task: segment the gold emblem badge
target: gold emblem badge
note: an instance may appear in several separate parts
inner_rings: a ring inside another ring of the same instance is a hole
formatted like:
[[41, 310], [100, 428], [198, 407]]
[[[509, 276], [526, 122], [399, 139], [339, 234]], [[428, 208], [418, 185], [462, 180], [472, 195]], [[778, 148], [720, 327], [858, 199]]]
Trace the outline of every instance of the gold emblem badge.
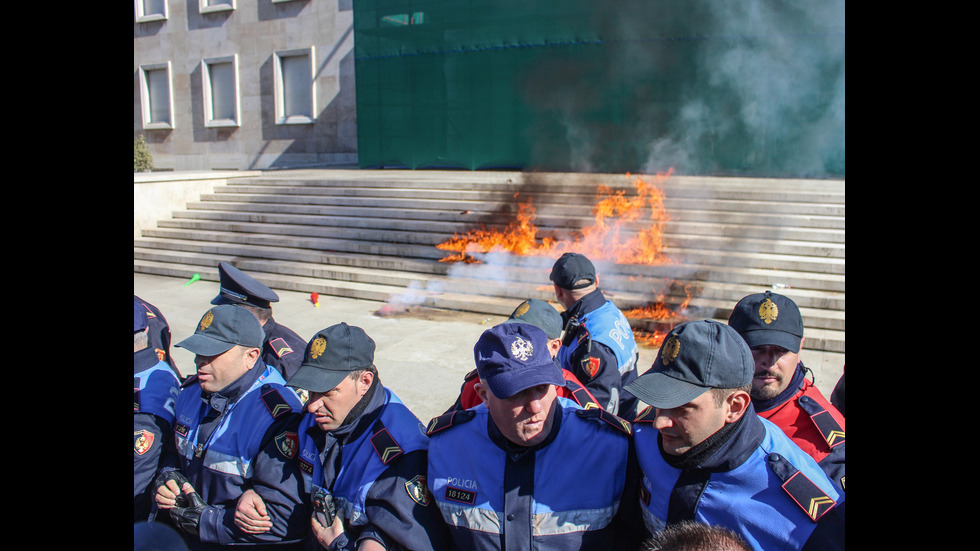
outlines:
[[203, 317], [200, 322], [199, 326], [199, 330], [203, 331], [207, 329], [211, 324], [213, 320], [213, 314], [210, 309]]
[[672, 335], [668, 340], [664, 342], [661, 353], [661, 358], [664, 365], [667, 365], [674, 360], [675, 360], [679, 353], [680, 343], [676, 335]]
[[522, 316], [527, 313], [530, 307], [529, 301], [524, 301], [517, 309], [514, 313], [514, 318], [518, 318]]
[[758, 312], [760, 317], [766, 324], [770, 324], [776, 320], [779, 314], [777, 306], [772, 302], [770, 298], [766, 298], [760, 306]]
[[326, 345], [326, 338], [320, 336], [315, 339], [311, 345], [310, 354], [312, 359], [317, 359], [325, 351]]
[[526, 361], [533, 355], [533, 347], [532, 343], [521, 338], [517, 337], [512, 343], [510, 349], [511, 353], [514, 357], [522, 361]]

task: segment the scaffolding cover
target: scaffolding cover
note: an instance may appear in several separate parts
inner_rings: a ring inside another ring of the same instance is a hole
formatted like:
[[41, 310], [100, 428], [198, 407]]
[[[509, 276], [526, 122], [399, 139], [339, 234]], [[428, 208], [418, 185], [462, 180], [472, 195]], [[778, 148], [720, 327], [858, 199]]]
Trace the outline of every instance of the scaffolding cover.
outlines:
[[760, 0], [717, 2], [706, 0], [622, 0], [610, 3], [585, 0], [359, 0], [353, 1], [359, 166], [364, 167], [512, 169], [590, 172], [653, 172], [673, 168], [676, 173], [820, 177], [844, 177], [844, 1], [819, 2]]

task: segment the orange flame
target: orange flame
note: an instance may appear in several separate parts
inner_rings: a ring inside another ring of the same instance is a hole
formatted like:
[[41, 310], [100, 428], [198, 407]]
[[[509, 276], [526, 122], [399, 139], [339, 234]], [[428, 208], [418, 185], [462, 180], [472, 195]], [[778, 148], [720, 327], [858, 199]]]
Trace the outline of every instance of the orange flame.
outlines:
[[[593, 209], [594, 224], [581, 230], [581, 237], [572, 241], [559, 241], [550, 237], [537, 238], [537, 228], [533, 222], [537, 215], [531, 201], [520, 203], [516, 219], [502, 231], [483, 229], [473, 230], [461, 236], [457, 235], [435, 247], [455, 253], [439, 261], [479, 263], [472, 255], [477, 253], [505, 252], [525, 256], [535, 255], [556, 257], [566, 252], [574, 251], [594, 259], [612, 260], [618, 263], [645, 264], [649, 265], [669, 263], [670, 259], [663, 252], [663, 229], [669, 217], [663, 204], [664, 195], [656, 184], [662, 184], [672, 174], [673, 168], [664, 173], [658, 173], [651, 185], [638, 176], [633, 181], [637, 194], [633, 197], [625, 197], [625, 190], [614, 191], [607, 186], [598, 186], [597, 201]], [[640, 224], [645, 209], [649, 209], [649, 223], [637, 232], [630, 231], [628, 226]]]
[[666, 335], [666, 332], [657, 331], [649, 332], [638, 330], [634, 328], [633, 330], [634, 338], [638, 345], [654, 348], [658, 348], [661, 346]]
[[685, 317], [680, 313], [688, 308], [692, 298], [692, 289], [693, 285], [689, 283], [684, 286], [686, 297], [674, 310], [666, 304], [664, 294], [659, 295], [658, 300], [643, 307], [638, 307], [623, 311], [624, 316], [628, 318], [633, 318], [659, 320], [671, 320], [682, 319]]
[[660, 347], [669, 329], [678, 323], [686, 321], [687, 317], [682, 312], [686, 310], [692, 298], [692, 285], [688, 283], [685, 287], [686, 298], [674, 309], [667, 305], [662, 294], [658, 298], [656, 302], [652, 302], [645, 306], [623, 310], [624, 316], [629, 319], [635, 319], [652, 320], [656, 322], [663, 322], [662, 327], [666, 327], [666, 330], [655, 329], [651, 331], [638, 327], [632, 327], [635, 340], [639, 345], [651, 347]]

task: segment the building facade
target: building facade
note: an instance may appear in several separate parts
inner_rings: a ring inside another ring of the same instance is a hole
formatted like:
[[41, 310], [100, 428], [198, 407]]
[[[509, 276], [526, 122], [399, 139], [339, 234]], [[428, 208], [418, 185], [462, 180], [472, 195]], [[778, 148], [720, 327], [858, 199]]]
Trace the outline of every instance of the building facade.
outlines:
[[246, 170], [333, 165], [351, 165], [357, 162], [357, 127], [354, 77], [352, 0], [199, 0], [190, 2], [169, 0], [134, 0], [134, 140], [142, 134], [151, 150], [155, 170]]

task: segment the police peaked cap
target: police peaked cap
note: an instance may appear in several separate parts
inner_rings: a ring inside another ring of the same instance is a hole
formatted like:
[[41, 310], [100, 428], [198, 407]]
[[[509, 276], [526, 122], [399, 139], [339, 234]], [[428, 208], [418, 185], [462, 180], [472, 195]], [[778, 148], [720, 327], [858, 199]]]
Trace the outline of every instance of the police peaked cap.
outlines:
[[219, 267], [220, 288], [218, 294], [210, 303], [214, 305], [225, 304], [241, 304], [254, 306], [262, 308], [270, 308], [270, 303], [279, 301], [278, 295], [267, 286], [227, 262], [220, 262]]

